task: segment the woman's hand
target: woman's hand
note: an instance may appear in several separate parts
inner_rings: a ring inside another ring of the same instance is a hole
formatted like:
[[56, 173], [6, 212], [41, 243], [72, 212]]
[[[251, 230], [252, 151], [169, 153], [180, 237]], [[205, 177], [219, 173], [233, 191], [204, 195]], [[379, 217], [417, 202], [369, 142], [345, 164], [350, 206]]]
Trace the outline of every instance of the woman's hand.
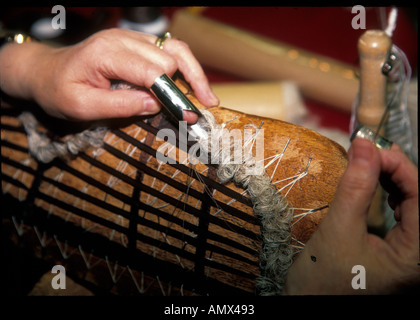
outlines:
[[[411, 286], [420, 285], [419, 242], [418, 177], [418, 170], [395, 143], [390, 150], [378, 150], [369, 140], [355, 139], [349, 151], [349, 162], [348, 167], [340, 183], [334, 200], [329, 211], [319, 227], [289, 270], [286, 281], [284, 294], [353, 294], [360, 293], [375, 294], [394, 293]], [[367, 232], [367, 214], [377, 186], [379, 177], [384, 188], [389, 194], [389, 203], [394, 210], [397, 223], [388, 233], [384, 239], [378, 237]], [[352, 268], [357, 265], [364, 266], [366, 273], [366, 290], [352, 288], [352, 279], [357, 275], [352, 273]]]
[[[156, 36], [120, 29], [109, 29], [97, 33], [76, 45], [60, 48], [54, 48], [40, 43], [8, 44], [0, 52], [1, 87], [4, 92], [17, 98], [34, 99], [49, 114], [60, 118], [86, 120], [154, 114], [160, 110], [160, 104], [149, 90], [156, 78], [164, 73], [171, 76], [179, 69], [190, 84], [200, 102], [207, 107], [220, 103], [209, 87], [208, 81], [200, 65], [184, 42], [174, 39], [166, 39], [162, 50], [156, 46]], [[141, 88], [141, 90], [109, 90], [112, 79], [125, 81]], [[194, 115], [185, 114], [186, 122], [194, 122]]]

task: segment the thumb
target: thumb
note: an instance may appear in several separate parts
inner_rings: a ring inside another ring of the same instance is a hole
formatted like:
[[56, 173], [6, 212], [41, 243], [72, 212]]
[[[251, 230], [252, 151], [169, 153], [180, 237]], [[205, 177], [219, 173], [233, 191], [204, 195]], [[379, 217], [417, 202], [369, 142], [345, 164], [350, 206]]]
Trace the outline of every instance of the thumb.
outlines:
[[363, 139], [355, 139], [352, 144], [348, 153], [349, 159], [348, 166], [340, 182], [330, 211], [334, 213], [342, 225], [349, 227], [355, 223], [365, 223], [369, 208], [375, 193], [380, 173], [381, 164], [379, 152], [374, 144], [367, 140]]

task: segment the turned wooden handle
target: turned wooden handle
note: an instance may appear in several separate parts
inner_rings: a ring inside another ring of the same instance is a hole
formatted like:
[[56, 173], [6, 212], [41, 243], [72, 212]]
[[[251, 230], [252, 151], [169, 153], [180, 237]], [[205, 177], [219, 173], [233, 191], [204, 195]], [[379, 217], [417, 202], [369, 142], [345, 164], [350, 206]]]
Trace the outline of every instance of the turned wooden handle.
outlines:
[[[386, 91], [387, 79], [382, 70], [383, 65], [388, 57], [392, 42], [389, 36], [383, 30], [367, 30], [359, 39], [358, 46], [360, 61], [360, 99], [356, 111], [357, 122], [368, 127], [376, 132], [386, 109]], [[385, 220], [383, 212], [383, 202], [384, 192], [382, 188], [378, 186], [370, 208], [367, 220], [368, 226], [375, 229], [379, 232], [383, 231]], [[378, 133], [384, 136], [384, 127]]]
[[371, 130], [376, 130], [385, 111], [386, 107], [386, 92], [387, 78], [382, 72], [383, 65], [388, 57], [391, 46], [391, 40], [385, 32], [380, 30], [367, 30], [359, 39], [358, 46], [360, 61], [360, 100], [356, 112], [358, 122], [369, 127]]
[[204, 65], [220, 70], [251, 80], [262, 80], [266, 81], [289, 80], [295, 82], [299, 87], [304, 95], [330, 105], [335, 108], [351, 112], [353, 102], [358, 90], [358, 82], [354, 75], [354, 68], [346, 64], [281, 43], [204, 17], [185, 10], [180, 10], [174, 15], [170, 29], [173, 36], [187, 43], [197, 59]]

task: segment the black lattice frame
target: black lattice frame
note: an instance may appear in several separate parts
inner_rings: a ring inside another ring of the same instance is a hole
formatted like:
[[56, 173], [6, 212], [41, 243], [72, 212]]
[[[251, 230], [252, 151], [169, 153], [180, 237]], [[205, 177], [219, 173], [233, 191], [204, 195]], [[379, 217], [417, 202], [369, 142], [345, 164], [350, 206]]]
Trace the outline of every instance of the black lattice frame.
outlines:
[[[2, 172], [2, 181], [12, 184], [29, 192], [23, 203], [7, 194], [2, 194], [2, 216], [7, 219], [14, 217], [26, 225], [36, 226], [39, 231], [75, 247], [80, 246], [87, 252], [94, 252], [95, 256], [108, 259], [141, 271], [153, 277], [157, 275], [163, 281], [170, 282], [172, 286], [181, 286], [202, 295], [245, 295], [254, 294], [205, 275], [205, 266], [215, 268], [230, 274], [250, 279], [255, 279], [255, 274], [245, 272], [206, 258], [206, 249], [224, 255], [255, 267], [259, 262], [250, 260], [235, 252], [242, 251], [257, 257], [258, 251], [219, 234], [209, 232], [209, 223], [215, 224], [241, 234], [259, 243], [259, 236], [251, 231], [209, 214], [211, 208], [216, 202], [205, 192], [199, 192], [193, 189], [188, 189], [189, 194], [201, 200], [201, 207], [196, 209], [142, 183], [143, 175], [147, 173], [182, 191], [186, 191], [186, 186], [147, 166], [143, 161], [145, 155], [156, 157], [156, 151], [150, 145], [160, 127], [169, 125], [160, 114], [146, 121], [140, 120], [136, 124], [148, 132], [145, 143], [135, 139], [119, 129], [113, 129], [113, 133], [141, 150], [139, 159], [134, 159], [105, 142], [103, 149], [137, 168], [136, 179], [131, 178], [99, 161], [85, 152], [77, 155], [90, 164], [134, 186], [131, 198], [72, 168], [65, 161], [57, 159], [47, 164], [38, 163], [37, 171], [31, 168], [2, 155], [1, 162], [34, 176], [32, 184], [28, 187]], [[112, 241], [103, 235], [87, 232], [83, 228], [61, 218], [50, 214], [44, 209], [33, 204], [35, 197], [102, 225], [125, 234], [128, 240], [128, 247]], [[129, 213], [43, 175], [46, 170], [54, 166], [71, 174], [96, 187], [101, 189], [125, 203], [131, 204]], [[43, 180], [88, 202], [127, 218], [129, 222], [128, 228], [72, 206], [40, 191], [39, 186]], [[182, 205], [183, 210], [199, 218], [199, 225], [189, 224], [165, 212], [138, 201], [141, 192], [146, 192], [176, 206]], [[186, 270], [173, 263], [155, 258], [136, 249], [136, 241], [158, 246], [163, 249], [195, 262], [194, 270]], [[170, 165], [190, 176], [199, 174], [210, 190], [214, 188], [252, 208], [251, 200], [214, 180], [214, 168], [209, 168], [207, 177], [180, 163]], [[138, 233], [137, 224], [143, 224], [151, 228], [163, 231], [176, 238], [181, 238], [196, 247], [195, 254], [180, 249]], [[140, 209], [156, 214], [197, 234], [196, 239], [138, 216]], [[259, 225], [258, 220], [254, 217], [226, 204], [216, 200], [218, 205], [227, 213], [250, 224]], [[28, 149], [2, 139], [2, 146], [27, 153]], [[209, 238], [237, 249], [233, 252], [209, 243]], [[2, 130], [24, 132], [23, 127], [15, 127], [2, 124]], [[13, 115], [13, 111], [3, 110], [3, 114]]]

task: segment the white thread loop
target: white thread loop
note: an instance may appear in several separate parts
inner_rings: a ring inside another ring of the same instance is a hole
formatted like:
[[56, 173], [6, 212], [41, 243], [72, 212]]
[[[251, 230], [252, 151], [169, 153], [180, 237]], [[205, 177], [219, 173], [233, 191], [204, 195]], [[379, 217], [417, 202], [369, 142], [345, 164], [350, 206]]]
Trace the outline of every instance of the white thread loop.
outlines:
[[387, 35], [391, 38], [396, 27], [397, 16], [398, 14], [398, 9], [395, 7], [393, 7], [390, 12], [388, 18], [388, 23], [386, 29], [384, 30]]

